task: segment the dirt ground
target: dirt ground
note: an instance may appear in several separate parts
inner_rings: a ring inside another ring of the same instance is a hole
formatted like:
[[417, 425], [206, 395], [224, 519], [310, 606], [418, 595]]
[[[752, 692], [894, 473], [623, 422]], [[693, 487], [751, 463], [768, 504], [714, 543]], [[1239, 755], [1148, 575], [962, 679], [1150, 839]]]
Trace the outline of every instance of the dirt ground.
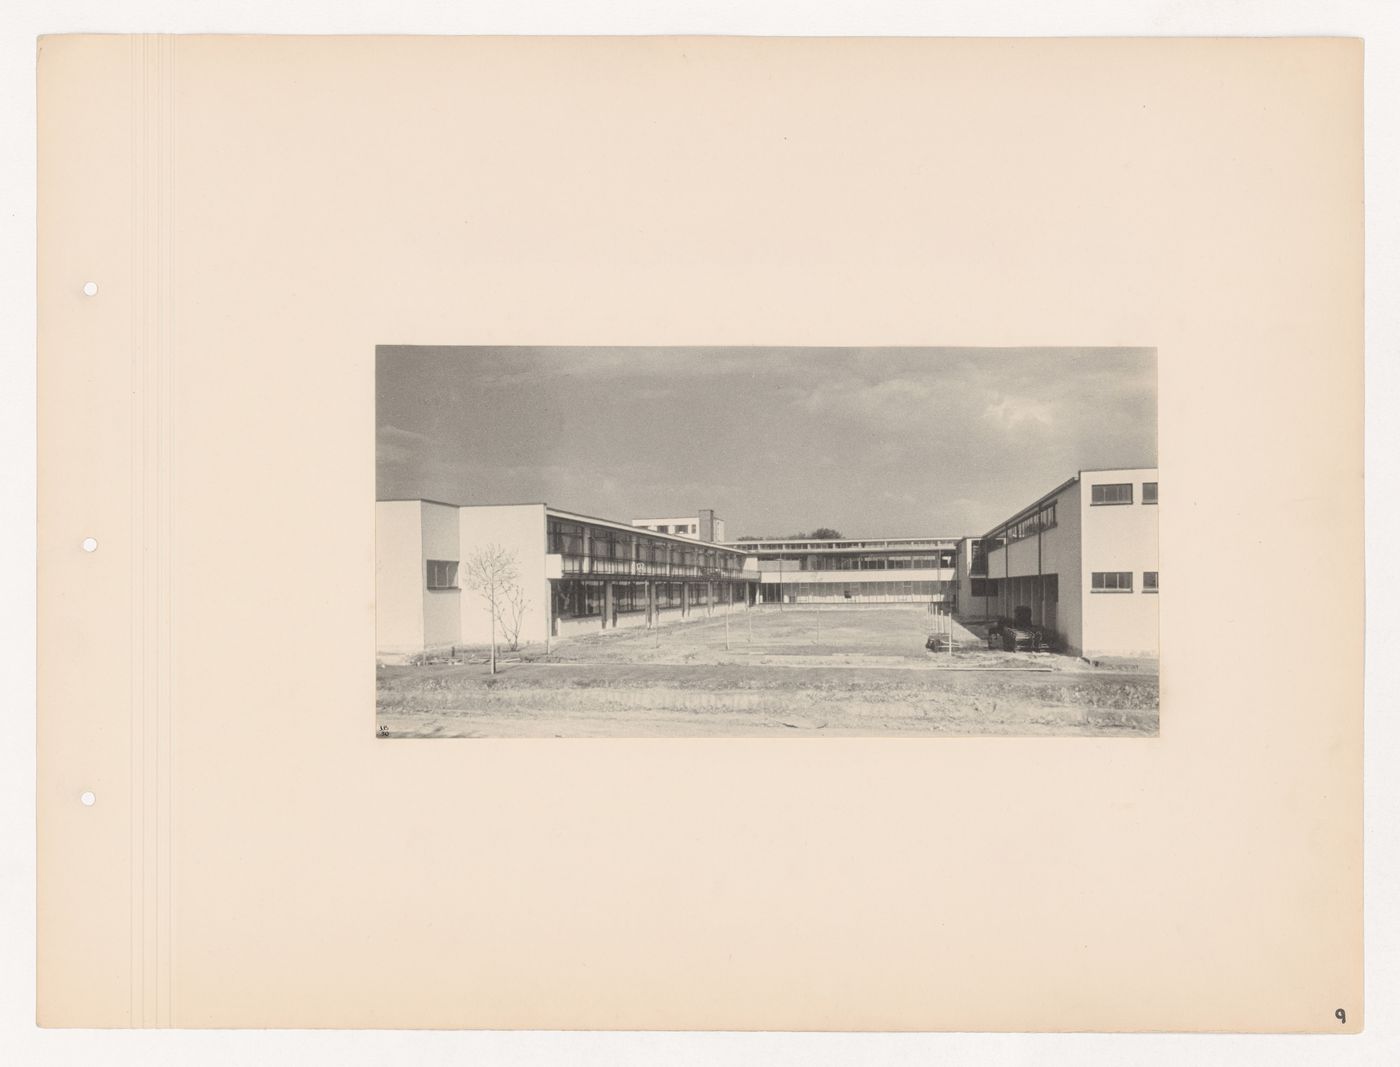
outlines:
[[1156, 735], [1158, 728], [1158, 671], [1153, 661], [1086, 662], [1074, 656], [989, 651], [980, 643], [934, 653], [924, 647], [933, 620], [922, 609], [766, 609], [730, 618], [727, 639], [724, 619], [701, 619], [659, 629], [600, 632], [502, 657], [499, 674], [491, 676], [483, 649], [465, 650], [422, 665], [381, 665], [378, 670], [378, 732], [383, 737], [775, 737], [991, 735]]

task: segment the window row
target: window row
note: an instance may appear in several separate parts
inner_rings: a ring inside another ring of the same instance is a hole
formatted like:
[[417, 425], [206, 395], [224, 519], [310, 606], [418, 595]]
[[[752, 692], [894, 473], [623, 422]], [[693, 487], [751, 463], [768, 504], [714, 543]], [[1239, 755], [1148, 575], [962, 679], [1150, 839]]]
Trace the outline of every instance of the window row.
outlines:
[[938, 553], [916, 554], [903, 556], [809, 556], [802, 559], [802, 570], [817, 571], [937, 569], [943, 568], [952, 569], [955, 564], [955, 551]]
[[[1134, 483], [1106, 483], [1091, 485], [1091, 505], [1131, 505], [1134, 501]], [[1158, 504], [1158, 482], [1143, 482], [1142, 487], [1142, 504]]]
[[852, 599], [891, 597], [931, 597], [937, 595], [952, 595], [956, 583], [936, 581], [888, 581], [844, 583], [836, 582], [785, 582], [780, 583], [763, 583], [762, 590], [765, 600], [802, 598], [806, 597]]
[[1007, 529], [1005, 535], [1007, 542], [1013, 542], [1033, 536], [1042, 531], [1053, 528], [1057, 525], [1056, 514], [1056, 501], [1051, 501], [1033, 514], [1025, 517], [1010, 525]]
[[743, 568], [743, 555], [698, 545], [691, 546], [631, 535], [622, 532], [551, 520], [548, 526], [548, 552], [574, 558], [587, 557], [597, 561], [614, 561], [620, 563], [670, 564], [736, 572]]
[[[1119, 592], [1132, 593], [1134, 588], [1134, 572], [1091, 572], [1091, 592], [1101, 592], [1106, 593]], [[1144, 571], [1142, 591], [1146, 593], [1158, 593], [1158, 571]]]
[[[553, 583], [554, 612], [557, 617], [601, 616], [607, 603], [603, 581], [568, 580]], [[708, 585], [673, 582], [658, 582], [653, 585], [657, 609], [679, 609], [684, 603], [692, 608], [707, 606], [710, 602], [710, 591]], [[640, 612], [648, 610], [647, 583], [613, 582], [613, 606], [617, 613]], [[727, 583], [718, 586], [714, 592], [714, 605], [743, 604], [748, 596], [746, 588], [727, 588]]]

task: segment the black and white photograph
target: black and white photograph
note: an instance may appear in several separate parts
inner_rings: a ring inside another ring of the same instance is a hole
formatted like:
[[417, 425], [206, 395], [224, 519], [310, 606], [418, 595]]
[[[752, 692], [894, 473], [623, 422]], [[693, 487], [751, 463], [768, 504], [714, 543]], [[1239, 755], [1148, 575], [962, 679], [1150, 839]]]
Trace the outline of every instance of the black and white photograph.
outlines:
[[13, 329], [12, 561], [10, 831], [0, 1044], [3, 1062], [576, 1063], [875, 1063], [1397, 1063], [1393, 841], [1397, 599], [1391, 414], [1397, 362], [1393, 101], [1400, 98], [1400, 32], [1337, 5], [1034, 5], [632, 5], [370, 4], [330, 10], [155, 11], [127, 23], [98, 6], [17, 14], [8, 70], [21, 120], [12, 160]]
[[615, 737], [905, 737], [962, 735], [1074, 735], [1154, 737], [1159, 731], [1157, 361], [1155, 348], [441, 347], [382, 345], [376, 351], [376, 735], [385, 738]]

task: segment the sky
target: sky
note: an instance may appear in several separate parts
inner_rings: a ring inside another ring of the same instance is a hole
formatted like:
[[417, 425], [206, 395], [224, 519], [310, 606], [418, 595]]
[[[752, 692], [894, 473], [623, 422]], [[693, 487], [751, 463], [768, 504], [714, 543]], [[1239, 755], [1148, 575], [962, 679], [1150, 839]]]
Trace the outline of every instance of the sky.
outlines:
[[424, 498], [459, 504], [536, 502], [612, 520], [691, 515], [708, 506], [727, 524], [726, 536], [782, 536], [829, 526], [852, 538], [979, 535], [1082, 469], [1156, 466], [1157, 382], [1155, 349], [838, 348], [579, 348], [379, 346], [377, 357], [377, 498]]

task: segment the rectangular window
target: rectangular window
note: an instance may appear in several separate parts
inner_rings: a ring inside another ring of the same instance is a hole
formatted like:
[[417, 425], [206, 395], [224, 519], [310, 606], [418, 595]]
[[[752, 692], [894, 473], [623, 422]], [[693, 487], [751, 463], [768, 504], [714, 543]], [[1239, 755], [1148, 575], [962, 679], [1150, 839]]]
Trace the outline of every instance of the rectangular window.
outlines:
[[1143, 581], [1143, 593], [1158, 593], [1158, 572], [1144, 572]]
[[1091, 505], [1106, 505], [1133, 504], [1133, 483], [1118, 483], [1116, 484], [1096, 484], [1091, 487]]
[[988, 541], [980, 539], [972, 542], [970, 559], [969, 574], [983, 576], [987, 575], [987, 560], [986, 556], [990, 546]]
[[616, 583], [614, 587], [614, 604], [618, 613], [639, 612], [647, 610], [648, 603], [646, 586], [639, 583]]
[[568, 556], [581, 556], [583, 552], [583, 528], [579, 525], [558, 522], [551, 520], [549, 524], [549, 551]]
[[458, 561], [428, 560], [426, 572], [427, 576], [427, 589], [432, 590], [445, 590], [457, 588]]
[[604, 597], [603, 582], [572, 580], [558, 583], [556, 587], [556, 611], [562, 617], [576, 617], [597, 616], [602, 614]]
[[1092, 572], [1091, 579], [1091, 592], [1133, 592], [1133, 572]]
[[1143, 482], [1142, 504], [1158, 504], [1158, 482]]

